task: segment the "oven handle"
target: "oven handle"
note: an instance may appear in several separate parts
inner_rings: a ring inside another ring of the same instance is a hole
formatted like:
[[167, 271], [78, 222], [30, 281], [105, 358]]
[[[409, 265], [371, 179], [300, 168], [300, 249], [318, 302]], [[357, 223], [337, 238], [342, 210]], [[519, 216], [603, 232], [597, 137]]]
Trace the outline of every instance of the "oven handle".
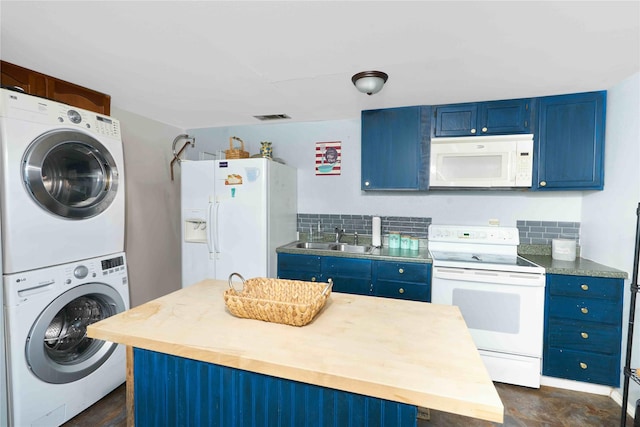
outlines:
[[488, 270], [479, 270], [458, 268], [438, 267], [433, 267], [433, 279], [440, 279], [464, 281], [478, 282], [509, 285], [540, 287], [545, 287], [545, 275], [537, 273], [527, 273], [511, 272]]

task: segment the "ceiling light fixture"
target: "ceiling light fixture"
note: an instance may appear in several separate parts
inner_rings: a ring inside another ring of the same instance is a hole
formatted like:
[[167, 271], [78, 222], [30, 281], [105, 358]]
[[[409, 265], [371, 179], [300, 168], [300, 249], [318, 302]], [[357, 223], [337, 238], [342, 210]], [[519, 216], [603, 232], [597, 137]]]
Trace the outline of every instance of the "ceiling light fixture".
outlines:
[[352, 78], [352, 82], [360, 92], [370, 95], [377, 93], [381, 90], [388, 78], [388, 76], [386, 73], [379, 71], [365, 71], [355, 74]]

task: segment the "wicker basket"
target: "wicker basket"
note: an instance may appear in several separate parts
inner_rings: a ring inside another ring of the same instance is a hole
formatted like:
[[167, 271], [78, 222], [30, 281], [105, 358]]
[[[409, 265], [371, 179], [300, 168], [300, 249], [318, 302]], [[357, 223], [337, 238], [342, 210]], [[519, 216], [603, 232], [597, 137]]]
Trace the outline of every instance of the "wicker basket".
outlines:
[[[244, 150], [244, 144], [243, 140], [234, 136], [229, 138], [229, 149], [225, 151], [226, 159], [234, 159], [249, 158], [249, 152]], [[240, 148], [235, 148], [233, 144], [234, 139], [240, 142]]]
[[[234, 316], [290, 325], [295, 326], [303, 326], [311, 322], [315, 316], [323, 307], [331, 292], [332, 280], [327, 283], [265, 278], [260, 277], [246, 280], [238, 273], [232, 273], [229, 277], [229, 288], [224, 293], [225, 305]], [[233, 287], [232, 278], [236, 274], [243, 282], [243, 289], [239, 292]]]

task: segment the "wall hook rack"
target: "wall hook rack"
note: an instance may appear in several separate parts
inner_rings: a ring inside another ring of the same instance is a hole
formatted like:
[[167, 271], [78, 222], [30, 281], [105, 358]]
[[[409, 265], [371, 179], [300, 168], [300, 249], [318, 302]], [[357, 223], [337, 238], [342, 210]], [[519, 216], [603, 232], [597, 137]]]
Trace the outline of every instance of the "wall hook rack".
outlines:
[[[180, 157], [181, 155], [188, 146], [195, 147], [195, 137], [191, 137], [186, 134], [181, 134], [176, 137], [173, 142], [172, 147], [173, 154], [173, 158], [170, 164], [171, 179], [173, 182], [174, 177], [173, 167], [176, 162], [180, 163], [182, 160]], [[182, 147], [176, 152], [176, 146], [179, 141], [184, 139], [186, 141]]]

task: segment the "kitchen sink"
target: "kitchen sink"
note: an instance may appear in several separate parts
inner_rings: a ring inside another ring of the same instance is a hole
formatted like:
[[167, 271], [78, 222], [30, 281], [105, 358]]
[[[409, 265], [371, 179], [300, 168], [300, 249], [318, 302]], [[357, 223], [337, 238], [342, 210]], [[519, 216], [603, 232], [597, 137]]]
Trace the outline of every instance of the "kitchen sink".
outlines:
[[355, 253], [369, 253], [373, 247], [369, 245], [354, 245], [338, 243], [314, 242], [299, 242], [301, 243], [296, 243], [294, 247], [299, 249], [322, 250], [342, 252]]
[[295, 247], [298, 248], [305, 249], [326, 250], [332, 250], [334, 245], [335, 246], [337, 245], [334, 243], [309, 242], [308, 242], [304, 242], [300, 243], [297, 243]]
[[331, 250], [344, 252], [355, 253], [367, 253], [371, 251], [372, 247], [373, 246], [348, 245], [350, 244], [334, 244], [334, 247], [331, 248]]

